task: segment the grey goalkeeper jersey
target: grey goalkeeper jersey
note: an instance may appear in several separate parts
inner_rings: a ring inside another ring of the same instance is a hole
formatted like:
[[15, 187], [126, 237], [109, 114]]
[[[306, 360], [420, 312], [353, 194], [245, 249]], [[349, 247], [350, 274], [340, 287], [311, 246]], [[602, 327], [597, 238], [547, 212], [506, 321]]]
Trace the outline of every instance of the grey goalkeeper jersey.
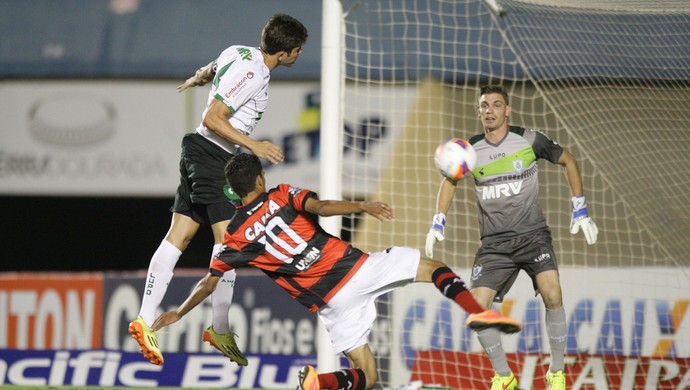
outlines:
[[472, 172], [475, 180], [475, 188], [477, 199], [480, 234], [482, 242], [499, 241], [547, 227], [539, 202], [538, 159], [542, 158], [556, 164], [563, 151], [562, 147], [539, 131], [510, 125], [507, 136], [497, 144], [488, 143], [484, 134], [473, 136], [469, 141], [477, 152], [477, 164]]

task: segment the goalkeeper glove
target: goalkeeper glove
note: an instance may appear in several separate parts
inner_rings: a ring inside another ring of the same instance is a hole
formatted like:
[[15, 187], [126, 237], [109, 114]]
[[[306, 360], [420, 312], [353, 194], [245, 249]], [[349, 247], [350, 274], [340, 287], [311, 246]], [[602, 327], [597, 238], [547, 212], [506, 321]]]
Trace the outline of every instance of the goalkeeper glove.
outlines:
[[585, 197], [583, 196], [577, 196], [572, 198], [573, 209], [570, 227], [570, 234], [577, 234], [581, 228], [588, 244], [593, 245], [597, 240], [598, 230], [593, 220], [589, 217], [587, 209]]
[[432, 226], [430, 230], [427, 235], [426, 242], [425, 250], [426, 254], [429, 258], [433, 258], [433, 246], [437, 243], [435, 242], [443, 241], [445, 237], [444, 231], [445, 225], [445, 217], [444, 213], [438, 212], [434, 216], [432, 222]]

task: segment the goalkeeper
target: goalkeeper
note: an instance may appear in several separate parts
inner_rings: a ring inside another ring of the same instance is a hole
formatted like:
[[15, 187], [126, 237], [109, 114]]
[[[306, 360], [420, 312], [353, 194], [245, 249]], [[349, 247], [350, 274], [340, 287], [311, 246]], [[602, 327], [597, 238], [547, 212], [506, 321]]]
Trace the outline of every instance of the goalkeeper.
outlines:
[[[477, 162], [473, 172], [477, 201], [481, 245], [476, 255], [471, 278], [471, 292], [483, 308], [489, 309], [494, 301], [500, 302], [513, 284], [520, 270], [527, 271], [536, 291], [541, 294], [546, 310], [545, 320], [551, 355], [551, 361], [546, 380], [551, 390], [565, 389], [564, 356], [567, 336], [566, 317], [562, 302], [562, 295], [556, 257], [553, 249], [551, 234], [539, 205], [538, 158], [563, 166], [572, 194], [572, 217], [569, 231], [576, 235], [581, 229], [589, 245], [596, 243], [598, 230], [588, 213], [581, 176], [575, 156], [539, 131], [509, 125], [508, 120], [512, 110], [506, 90], [501, 86], [485, 86], [480, 89], [478, 112], [485, 133], [472, 137], [469, 141], [477, 152]], [[499, 333], [494, 329], [485, 329], [477, 332], [479, 340], [489, 358], [496, 373], [492, 380], [492, 389], [516, 389], [518, 382], [508, 364]], [[457, 183], [445, 178], [439, 188], [435, 215], [426, 240], [426, 255], [432, 258], [434, 244], [444, 239], [445, 217], [455, 193]]]

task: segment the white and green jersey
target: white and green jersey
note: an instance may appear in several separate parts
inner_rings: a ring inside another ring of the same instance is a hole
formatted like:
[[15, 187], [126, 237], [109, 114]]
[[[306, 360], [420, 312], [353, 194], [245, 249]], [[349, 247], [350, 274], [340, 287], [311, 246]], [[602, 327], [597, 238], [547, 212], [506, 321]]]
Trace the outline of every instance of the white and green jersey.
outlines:
[[223, 138], [203, 125], [203, 120], [211, 103], [216, 99], [220, 101], [228, 107], [231, 114], [228, 120], [233, 127], [246, 135], [251, 134], [267, 107], [269, 96], [268, 84], [270, 77], [270, 71], [264, 62], [262, 54], [258, 48], [237, 45], [229, 47], [222, 52], [216, 61], [216, 72], [208, 98], [207, 106], [202, 115], [202, 122], [196, 130], [199, 134], [232, 154], [236, 154], [238, 146]]
[[542, 158], [556, 164], [563, 151], [562, 147], [539, 131], [515, 126], [510, 126], [506, 137], [496, 145], [487, 141], [484, 134], [473, 136], [469, 141], [477, 152], [477, 163], [472, 173], [474, 177], [478, 208], [479, 229], [482, 241], [499, 241], [544, 228], [548, 228], [539, 204], [538, 159]]

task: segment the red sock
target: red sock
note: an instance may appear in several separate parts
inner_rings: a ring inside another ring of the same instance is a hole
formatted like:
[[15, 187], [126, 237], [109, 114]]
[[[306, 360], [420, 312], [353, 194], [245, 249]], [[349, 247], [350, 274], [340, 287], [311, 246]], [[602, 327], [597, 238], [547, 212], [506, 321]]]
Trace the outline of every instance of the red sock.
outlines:
[[453, 300], [459, 305], [466, 311], [471, 314], [476, 314], [485, 311], [474, 298], [468, 290], [466, 290], [459, 293]]
[[366, 380], [364, 373], [361, 369], [343, 369], [339, 371], [329, 373], [319, 374], [318, 378], [321, 389], [327, 389], [334, 390], [338, 389], [353, 390], [364, 390], [366, 386]]
[[328, 372], [330, 373], [318, 374], [318, 378], [319, 384], [321, 389], [337, 389], [338, 387], [338, 382], [337, 377], [336, 377], [334, 372]]
[[467, 312], [471, 314], [482, 313], [484, 310], [473, 297], [467, 288], [463, 280], [448, 267], [442, 267], [435, 270], [432, 275], [432, 280], [436, 287], [447, 297], [453, 300]]

